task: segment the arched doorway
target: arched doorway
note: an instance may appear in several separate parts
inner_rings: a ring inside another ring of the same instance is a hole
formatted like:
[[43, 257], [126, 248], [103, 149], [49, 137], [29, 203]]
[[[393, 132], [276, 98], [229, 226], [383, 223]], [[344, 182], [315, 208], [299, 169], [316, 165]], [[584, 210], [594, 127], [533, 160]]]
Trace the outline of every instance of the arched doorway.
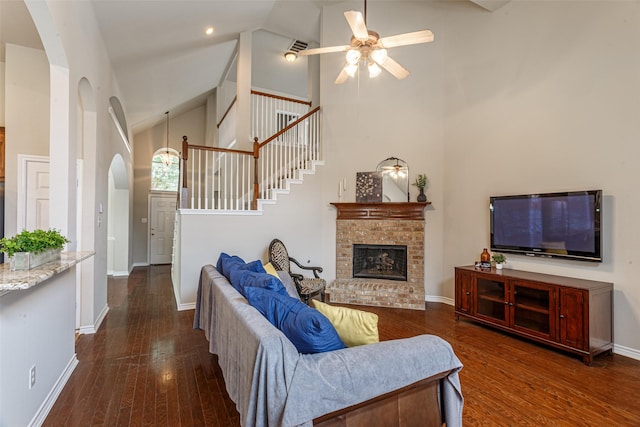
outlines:
[[116, 154], [112, 160], [109, 170], [108, 187], [107, 220], [107, 271], [109, 275], [119, 276], [128, 275], [129, 271], [129, 243], [130, 223], [129, 225], [130, 196], [126, 166], [124, 160], [120, 154]]
[[[97, 120], [95, 96], [92, 86], [87, 78], [82, 78], [78, 84], [78, 103], [77, 108], [78, 134], [76, 148], [78, 185], [76, 203], [76, 247], [78, 251], [94, 250], [95, 242], [95, 227], [93, 218], [95, 217], [95, 179], [96, 159]], [[96, 315], [94, 307], [95, 303], [94, 257], [92, 257], [76, 266], [76, 329], [81, 333], [95, 333]]]

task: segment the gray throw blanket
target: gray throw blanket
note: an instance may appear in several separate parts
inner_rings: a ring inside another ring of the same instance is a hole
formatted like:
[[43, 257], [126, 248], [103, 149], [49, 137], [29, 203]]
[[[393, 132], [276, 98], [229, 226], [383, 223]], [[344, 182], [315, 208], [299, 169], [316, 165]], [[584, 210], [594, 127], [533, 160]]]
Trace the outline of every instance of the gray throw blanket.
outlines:
[[411, 338], [383, 342], [324, 353], [305, 355], [299, 354], [291, 342], [244, 299], [213, 266], [207, 265], [202, 269], [197, 296], [194, 327], [205, 331], [211, 353], [217, 354], [229, 396], [236, 403], [243, 427], [312, 425], [312, 420], [322, 415], [354, 405], [443, 372], [449, 373], [440, 383], [440, 398], [443, 403], [443, 419], [449, 427], [461, 426], [463, 400], [457, 375], [462, 366], [447, 342], [435, 336], [423, 335]]

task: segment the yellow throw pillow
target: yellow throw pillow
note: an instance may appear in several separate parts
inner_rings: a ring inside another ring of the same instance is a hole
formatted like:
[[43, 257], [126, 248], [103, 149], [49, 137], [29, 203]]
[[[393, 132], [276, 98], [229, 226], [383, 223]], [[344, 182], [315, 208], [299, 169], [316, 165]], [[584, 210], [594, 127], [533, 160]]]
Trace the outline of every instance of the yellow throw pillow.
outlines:
[[264, 268], [267, 273], [272, 275], [276, 277], [277, 278], [279, 278], [279, 276], [275, 268], [270, 262], [262, 266], [264, 267]]
[[328, 305], [317, 300], [312, 300], [313, 306], [330, 320], [345, 345], [349, 347], [379, 342], [378, 325], [378, 314], [367, 312], [360, 310]]

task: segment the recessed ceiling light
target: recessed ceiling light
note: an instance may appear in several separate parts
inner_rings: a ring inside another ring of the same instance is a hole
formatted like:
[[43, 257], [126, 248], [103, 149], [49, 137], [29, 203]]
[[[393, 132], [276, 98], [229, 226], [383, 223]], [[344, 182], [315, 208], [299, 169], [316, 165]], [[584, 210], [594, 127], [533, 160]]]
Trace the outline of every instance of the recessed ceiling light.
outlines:
[[205, 29], [205, 34], [208, 35], [212, 35], [214, 31], [214, 27], [212, 26], [210, 26]]

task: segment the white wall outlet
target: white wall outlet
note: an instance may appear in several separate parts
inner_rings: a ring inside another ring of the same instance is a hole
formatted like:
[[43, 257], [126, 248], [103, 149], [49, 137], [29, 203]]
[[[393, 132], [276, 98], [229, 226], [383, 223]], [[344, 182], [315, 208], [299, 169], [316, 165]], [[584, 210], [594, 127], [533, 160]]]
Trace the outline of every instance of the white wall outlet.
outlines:
[[33, 365], [30, 370], [29, 373], [29, 389], [31, 389], [35, 386], [36, 380], [36, 367], [37, 366]]

